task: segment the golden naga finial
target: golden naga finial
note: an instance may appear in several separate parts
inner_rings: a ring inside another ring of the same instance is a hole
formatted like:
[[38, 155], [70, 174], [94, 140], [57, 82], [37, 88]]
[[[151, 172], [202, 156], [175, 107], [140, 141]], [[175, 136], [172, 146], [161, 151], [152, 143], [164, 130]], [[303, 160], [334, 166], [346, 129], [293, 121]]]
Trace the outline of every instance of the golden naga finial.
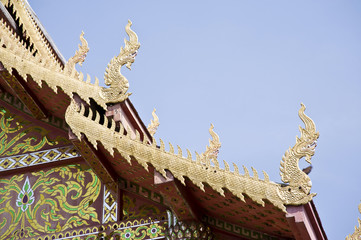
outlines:
[[200, 155], [200, 158], [201, 162], [207, 165], [211, 163], [211, 160], [215, 166], [219, 168], [219, 163], [217, 159], [220, 147], [221, 147], [219, 136], [213, 131], [214, 127], [212, 123], [209, 129], [209, 132], [212, 137], [212, 141], [210, 138], [209, 141], [209, 146], [206, 146], [206, 151]]
[[[346, 237], [346, 240], [357, 240], [361, 239], [361, 221], [358, 217], [358, 221], [359, 227], [355, 226], [355, 230], [354, 233], [351, 234]], [[361, 213], [361, 202], [358, 207], [359, 212]]]
[[160, 125], [158, 116], [157, 116], [155, 112], [156, 112], [156, 111], [155, 107], [152, 113], [153, 119], [151, 119], [151, 123], [149, 124], [147, 128], [149, 132], [151, 135], [151, 137], [152, 135], [153, 137], [156, 132], [159, 125]]
[[76, 75], [80, 74], [76, 71], [75, 66], [77, 63], [81, 66], [84, 61], [89, 50], [88, 44], [84, 37], [84, 33], [83, 30], [80, 36], [81, 45], [79, 44], [78, 46], [79, 50], [77, 50], [74, 56], [69, 59], [64, 68], [64, 72], [70, 75], [73, 75], [78, 74]]
[[308, 175], [299, 168], [299, 163], [300, 159], [304, 157], [307, 162], [311, 164], [311, 159], [315, 152], [315, 149], [317, 145], [317, 140], [319, 136], [319, 132], [316, 132], [315, 124], [312, 119], [305, 115], [305, 106], [301, 102], [301, 107], [298, 113], [300, 118], [303, 122], [305, 124], [305, 128], [299, 127], [301, 133], [301, 137], [296, 137], [296, 143], [293, 147], [288, 149], [282, 158], [280, 170], [280, 174], [283, 182], [289, 184], [284, 187], [280, 187], [282, 197], [283, 197], [286, 203], [301, 204], [310, 201], [315, 194], [309, 194], [311, 189], [312, 184], [310, 179]]
[[138, 50], [140, 46], [137, 35], [134, 31], [130, 29], [132, 22], [128, 19], [128, 23], [125, 28], [126, 32], [129, 37], [129, 40], [124, 39], [125, 46], [121, 48], [119, 55], [113, 58], [108, 65], [104, 76], [105, 84], [110, 88], [102, 88], [99, 94], [104, 99], [109, 103], [113, 103], [120, 102], [124, 101], [132, 93], [126, 93], [129, 87], [129, 83], [127, 79], [122, 75], [120, 71], [122, 66], [125, 65], [131, 71], [131, 65], [134, 61]]

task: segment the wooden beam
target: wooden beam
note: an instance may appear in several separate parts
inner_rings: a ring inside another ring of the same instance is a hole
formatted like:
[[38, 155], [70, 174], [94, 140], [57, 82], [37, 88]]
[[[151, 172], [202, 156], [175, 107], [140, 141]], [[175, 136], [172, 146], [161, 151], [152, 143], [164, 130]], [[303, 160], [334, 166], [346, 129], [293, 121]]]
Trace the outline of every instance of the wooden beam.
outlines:
[[130, 133], [132, 137], [135, 137], [135, 133], [136, 129], [138, 131], [140, 135], [140, 139], [143, 140], [145, 134], [151, 143], [152, 137], [138, 115], [132, 104], [131, 104], [129, 99], [126, 99], [124, 102], [118, 103], [108, 106], [108, 108], [106, 112], [106, 116], [109, 117], [113, 117], [114, 122], [120, 122], [126, 130], [129, 129], [132, 131]]
[[33, 93], [31, 91], [26, 85], [26, 83], [22, 77], [18, 74], [16, 70], [13, 70], [13, 74], [11, 75], [7, 70], [3, 69], [2, 71], [0, 66], [0, 76], [4, 81], [5, 84], [10, 88], [11, 88], [16, 95], [19, 100], [25, 105], [34, 117], [35, 118], [40, 120], [41, 119], [45, 119], [47, 116], [45, 108], [37, 99]]
[[308, 204], [297, 206], [287, 206], [287, 212], [286, 217], [289, 224], [296, 240], [327, 240], [327, 237], [324, 231], [321, 223], [318, 217], [317, 213], [313, 204], [313, 202], [306, 203]]
[[157, 186], [157, 188], [161, 193], [167, 205], [171, 208], [173, 212], [177, 217], [179, 221], [193, 220], [197, 221], [201, 221], [201, 215], [199, 211], [200, 208], [196, 206], [196, 202], [193, 197], [189, 191], [179, 180], [174, 178], [170, 171], [166, 170], [166, 179], [158, 172], [154, 169], [154, 182]]

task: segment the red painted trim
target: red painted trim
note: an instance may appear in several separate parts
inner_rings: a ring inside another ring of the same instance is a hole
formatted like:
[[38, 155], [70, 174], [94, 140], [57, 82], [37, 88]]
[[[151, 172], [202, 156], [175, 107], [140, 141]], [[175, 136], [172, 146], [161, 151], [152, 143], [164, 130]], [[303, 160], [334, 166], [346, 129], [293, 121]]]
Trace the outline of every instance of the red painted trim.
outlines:
[[296, 206], [287, 206], [287, 212], [286, 217], [294, 235], [296, 240], [327, 240], [327, 237], [323, 228], [315, 207], [312, 201], [304, 205]]

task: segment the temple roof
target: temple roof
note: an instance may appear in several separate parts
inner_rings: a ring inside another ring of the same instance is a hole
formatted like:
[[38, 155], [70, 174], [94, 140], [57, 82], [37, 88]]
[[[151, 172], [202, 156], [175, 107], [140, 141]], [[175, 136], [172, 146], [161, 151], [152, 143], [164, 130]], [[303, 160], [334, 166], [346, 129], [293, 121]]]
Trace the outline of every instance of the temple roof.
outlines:
[[[36, 119], [45, 119], [50, 115], [65, 119], [71, 131], [70, 138], [83, 157], [109, 188], [114, 190], [119, 177], [126, 179], [164, 195], [170, 207], [180, 219], [197, 219], [212, 224], [214, 218], [236, 226], [240, 226], [277, 237], [293, 237], [296, 217], [287, 210], [297, 205], [295, 212], [299, 211], [299, 206], [305, 206], [311, 214], [316, 211], [312, 203], [311, 184], [310, 178], [298, 166], [298, 161], [303, 158], [310, 162], [314, 152], [319, 134], [312, 119], [305, 115], [305, 105], [301, 105], [299, 116], [306, 127], [300, 128], [301, 134], [296, 140], [296, 144], [287, 150], [281, 162], [282, 184], [271, 181], [266, 171], [261, 178], [257, 170], [243, 167], [244, 174], [240, 173], [235, 163], [231, 172], [228, 162], [224, 161], [225, 169], [221, 168], [217, 158], [218, 151], [221, 144], [212, 124], [209, 131], [212, 138], [204, 153], [191, 155], [191, 151], [175, 147], [170, 142], [168, 151], [162, 139], [156, 140], [153, 136], [157, 126], [157, 118], [154, 113], [154, 123], [147, 129], [129, 99], [128, 81], [120, 72], [122, 65], [131, 66], [140, 46], [137, 35], [131, 28], [131, 21], [126, 26], [126, 31], [129, 37], [119, 54], [111, 60], [107, 68], [104, 81], [109, 87], [101, 87], [97, 78], [93, 79], [89, 76], [77, 71], [75, 66], [82, 63], [89, 49], [83, 35], [80, 36], [81, 45], [75, 55], [66, 62], [26, 1], [2, 1], [2, 8], [11, 9], [18, 22], [14, 24], [14, 19], [9, 19], [10, 13], [3, 14], [0, 29], [0, 61], [2, 65], [0, 83], [4, 91], [17, 96], [26, 106]], [[313, 218], [310, 224], [316, 225], [321, 229], [319, 235], [326, 239], [317, 214]]]

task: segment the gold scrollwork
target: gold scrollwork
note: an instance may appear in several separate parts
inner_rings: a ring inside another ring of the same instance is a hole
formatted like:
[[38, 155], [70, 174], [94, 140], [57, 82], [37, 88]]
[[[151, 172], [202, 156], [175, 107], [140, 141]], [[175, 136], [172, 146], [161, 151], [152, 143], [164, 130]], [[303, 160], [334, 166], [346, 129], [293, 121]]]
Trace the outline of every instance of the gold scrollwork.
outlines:
[[47, 145], [55, 145], [61, 142], [67, 142], [66, 138], [58, 137], [52, 140], [47, 137], [49, 132], [44, 128], [37, 126], [29, 126], [32, 122], [27, 121], [23, 118], [10, 113], [6, 108], [0, 106], [0, 130], [1, 128], [0, 137], [0, 156], [9, 156], [17, 154], [22, 153], [37, 151]]

